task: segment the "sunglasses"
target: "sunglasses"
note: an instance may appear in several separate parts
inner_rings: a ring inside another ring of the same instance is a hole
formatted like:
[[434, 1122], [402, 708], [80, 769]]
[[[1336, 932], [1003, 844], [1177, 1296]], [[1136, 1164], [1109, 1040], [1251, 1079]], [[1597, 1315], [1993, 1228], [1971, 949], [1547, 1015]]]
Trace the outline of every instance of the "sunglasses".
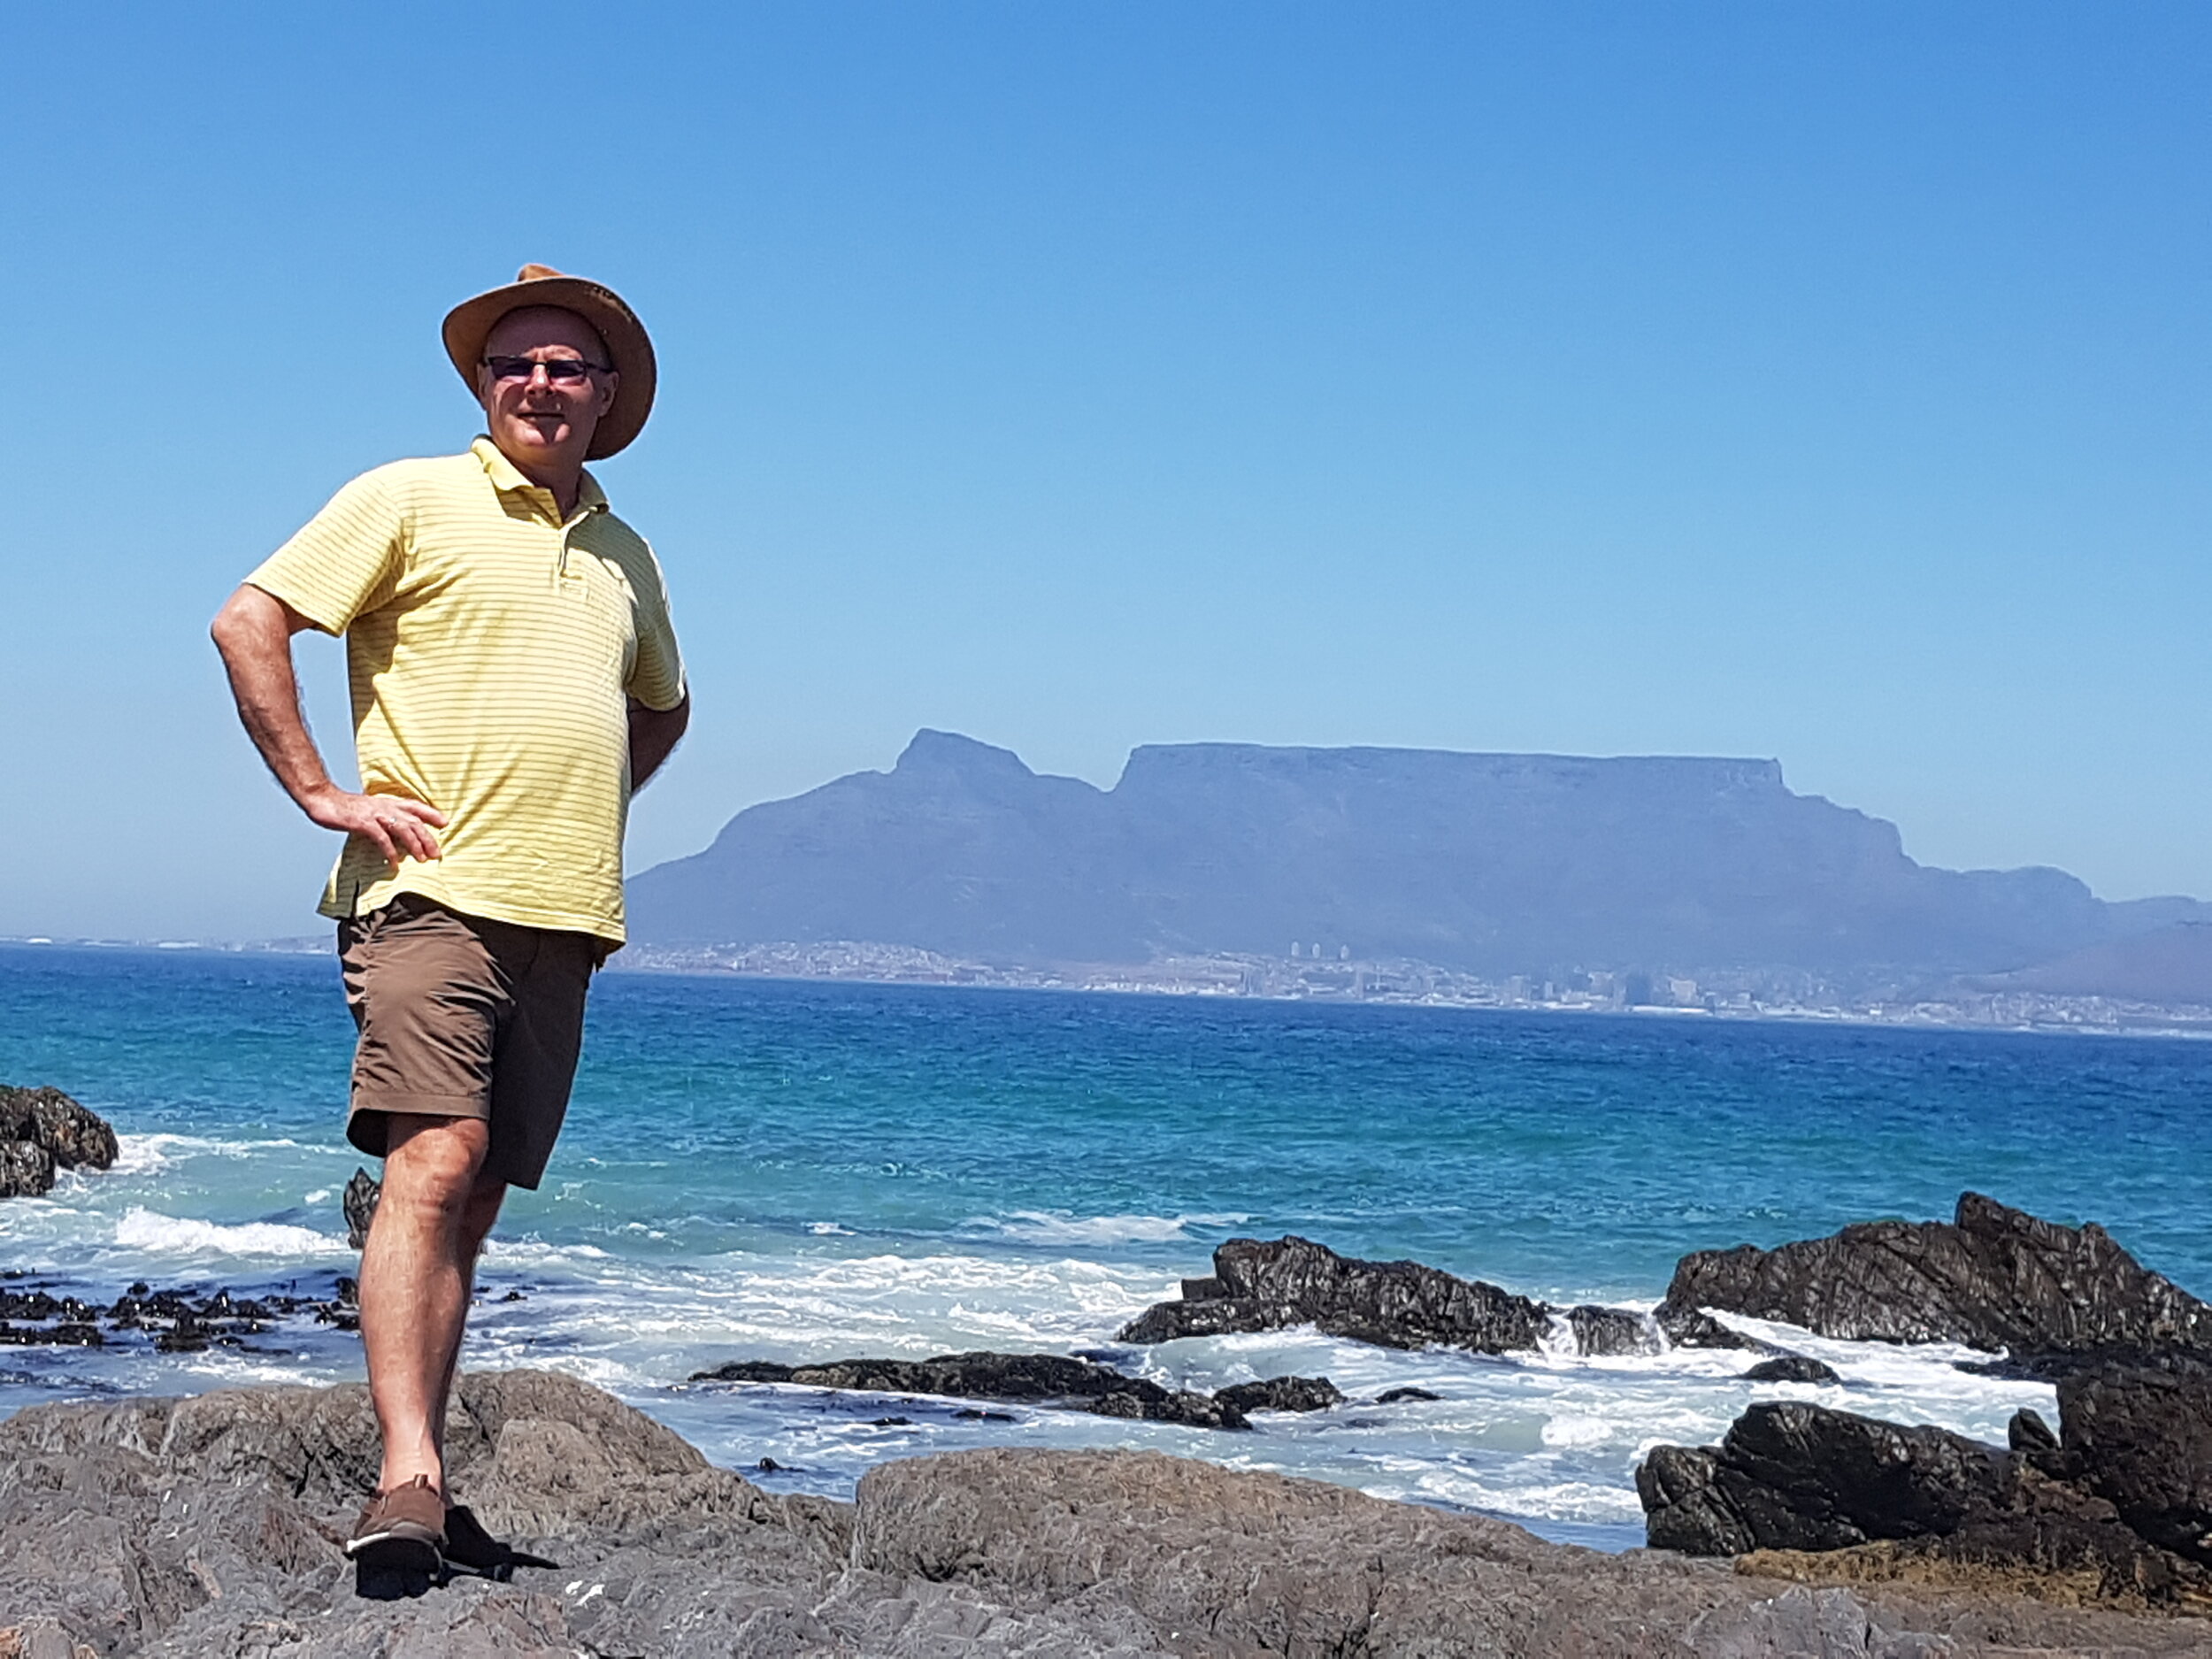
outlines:
[[538, 369], [543, 369], [552, 384], [571, 386], [581, 383], [594, 372], [611, 372], [607, 368], [580, 359], [560, 358], [542, 360], [514, 356], [493, 356], [482, 360], [498, 380], [530, 380]]

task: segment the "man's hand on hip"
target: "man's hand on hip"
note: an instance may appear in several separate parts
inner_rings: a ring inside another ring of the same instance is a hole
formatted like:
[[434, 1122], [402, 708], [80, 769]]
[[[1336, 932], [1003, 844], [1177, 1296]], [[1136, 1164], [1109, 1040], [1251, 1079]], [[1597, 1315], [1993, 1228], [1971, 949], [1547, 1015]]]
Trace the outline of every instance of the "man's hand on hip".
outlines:
[[424, 803], [395, 795], [353, 793], [328, 784], [299, 803], [311, 821], [326, 828], [362, 835], [378, 848], [388, 864], [396, 868], [403, 857], [429, 862], [441, 856], [440, 844], [432, 830], [447, 823], [445, 815]]

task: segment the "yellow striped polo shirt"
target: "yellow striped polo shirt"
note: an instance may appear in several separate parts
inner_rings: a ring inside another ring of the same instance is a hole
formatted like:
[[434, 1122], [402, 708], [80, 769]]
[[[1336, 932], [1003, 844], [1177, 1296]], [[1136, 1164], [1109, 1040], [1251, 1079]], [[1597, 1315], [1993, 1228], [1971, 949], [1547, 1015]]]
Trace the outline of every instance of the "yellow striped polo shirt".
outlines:
[[686, 683], [660, 569], [649, 544], [611, 511], [598, 484], [586, 473], [576, 511], [564, 521], [550, 492], [533, 484], [485, 437], [464, 455], [393, 462], [357, 478], [247, 579], [327, 633], [345, 634], [357, 753], [363, 789], [424, 801], [447, 815], [437, 861], [403, 861], [396, 872], [365, 837], [349, 836], [319, 908], [333, 918], [368, 913], [400, 893], [419, 893], [470, 915], [537, 927], [586, 932], [618, 944], [624, 938], [622, 847], [630, 791], [626, 697], [659, 710], [681, 703]]

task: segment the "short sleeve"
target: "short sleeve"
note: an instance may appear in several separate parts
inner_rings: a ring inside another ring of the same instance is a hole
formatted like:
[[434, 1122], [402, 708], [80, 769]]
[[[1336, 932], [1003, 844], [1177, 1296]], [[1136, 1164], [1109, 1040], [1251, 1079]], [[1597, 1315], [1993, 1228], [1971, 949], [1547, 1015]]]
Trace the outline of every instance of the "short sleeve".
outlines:
[[664, 711], [677, 707], [684, 699], [687, 690], [684, 668], [670, 615], [664, 582], [657, 560], [653, 561], [650, 584], [633, 584], [636, 593], [636, 654], [624, 691], [649, 709]]
[[403, 561], [406, 536], [403, 513], [380, 469], [351, 480], [302, 529], [246, 578], [248, 582], [283, 602], [321, 630], [342, 634], [357, 617], [387, 603], [396, 592]]

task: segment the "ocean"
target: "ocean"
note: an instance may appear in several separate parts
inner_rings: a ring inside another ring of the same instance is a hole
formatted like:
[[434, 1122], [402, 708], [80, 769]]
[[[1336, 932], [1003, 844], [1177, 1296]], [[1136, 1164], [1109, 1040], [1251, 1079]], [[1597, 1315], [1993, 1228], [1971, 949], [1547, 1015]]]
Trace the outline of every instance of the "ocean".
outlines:
[[[1755, 1326], [1835, 1365], [1840, 1385], [1747, 1385], [1742, 1354], [1696, 1350], [1612, 1360], [1386, 1351], [1300, 1331], [1125, 1348], [1114, 1333], [1233, 1236], [1306, 1235], [1348, 1255], [1412, 1258], [1548, 1300], [1649, 1307], [1686, 1250], [1816, 1236], [1855, 1219], [1946, 1217], [1967, 1187], [2062, 1222], [2101, 1221], [2143, 1260], [2199, 1294], [2212, 1294], [2203, 1188], [2212, 1168], [2212, 1045], [2177, 1040], [772, 981], [608, 972], [597, 985], [570, 1124], [541, 1192], [513, 1194], [484, 1264], [465, 1363], [555, 1366], [611, 1390], [677, 1430], [770, 1487], [845, 1496], [876, 1462], [981, 1444], [1141, 1446], [1510, 1517], [1548, 1537], [1615, 1548], [1642, 1541], [1632, 1471], [1650, 1444], [1711, 1442], [1753, 1397], [1791, 1396], [1998, 1439], [2018, 1406], [2055, 1413], [2049, 1388], [1959, 1371], [1955, 1350], [1832, 1342]], [[59, 1086], [115, 1123], [124, 1150], [115, 1171], [65, 1176], [49, 1198], [0, 1201], [0, 1267], [104, 1302], [132, 1282], [322, 1294], [351, 1269], [339, 1194], [359, 1160], [340, 1133], [352, 1030], [327, 958], [0, 945], [0, 1081]], [[1010, 1422], [958, 1417], [954, 1402], [685, 1382], [722, 1360], [928, 1355], [975, 1348], [1094, 1353], [1171, 1386], [1209, 1388], [1283, 1372], [1330, 1376], [1352, 1402], [1233, 1435], [1005, 1406]], [[0, 1348], [0, 1414], [40, 1401], [360, 1376], [357, 1339], [324, 1326], [283, 1325], [244, 1350]], [[1440, 1398], [1379, 1406], [1378, 1394], [1408, 1385]]]

